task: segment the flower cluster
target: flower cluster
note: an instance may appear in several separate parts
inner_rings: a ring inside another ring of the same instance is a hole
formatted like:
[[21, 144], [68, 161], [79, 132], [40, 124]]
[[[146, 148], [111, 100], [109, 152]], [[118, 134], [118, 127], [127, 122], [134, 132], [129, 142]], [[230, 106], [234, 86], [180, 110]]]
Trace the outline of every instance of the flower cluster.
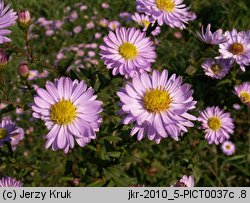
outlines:
[[208, 44], [219, 45], [219, 50], [220, 56], [217, 56], [216, 59], [221, 59], [220, 62], [216, 63], [217, 67], [214, 72], [212, 63], [204, 62], [208, 68], [204, 68], [205, 74], [213, 78], [220, 79], [226, 75], [229, 71], [232, 65], [235, 63], [239, 65], [241, 70], [245, 72], [245, 66], [248, 66], [250, 63], [250, 36], [248, 30], [246, 33], [245, 31], [239, 32], [235, 29], [231, 31], [227, 31], [223, 33], [222, 29], [219, 29], [213, 33], [210, 31], [212, 25], [208, 24], [205, 33], [203, 27], [201, 33], [197, 32], [197, 37], [202, 41]]

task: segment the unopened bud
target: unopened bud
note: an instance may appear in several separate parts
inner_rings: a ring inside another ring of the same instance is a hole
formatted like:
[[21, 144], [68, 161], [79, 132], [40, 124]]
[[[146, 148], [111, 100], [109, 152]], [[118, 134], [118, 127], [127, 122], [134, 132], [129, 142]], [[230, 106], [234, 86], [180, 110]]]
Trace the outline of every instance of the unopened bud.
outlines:
[[21, 10], [23, 11], [19, 11], [18, 14], [18, 20], [20, 24], [25, 25], [29, 25], [29, 24], [31, 20], [30, 12], [27, 10]]
[[7, 65], [9, 60], [9, 56], [6, 54], [4, 50], [0, 48], [0, 70], [2, 70], [3, 69], [5, 65]]
[[20, 63], [17, 70], [19, 75], [20, 76], [25, 78], [28, 77], [29, 73], [29, 69], [27, 63], [23, 62], [25, 63]]

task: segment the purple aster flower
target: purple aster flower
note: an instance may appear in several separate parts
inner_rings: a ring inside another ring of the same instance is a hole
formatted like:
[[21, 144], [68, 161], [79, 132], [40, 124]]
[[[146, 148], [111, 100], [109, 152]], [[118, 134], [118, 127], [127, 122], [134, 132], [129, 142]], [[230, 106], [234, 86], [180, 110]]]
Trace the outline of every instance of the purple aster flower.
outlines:
[[107, 27], [107, 26], [109, 22], [107, 19], [102, 19], [99, 21], [99, 25], [103, 27]]
[[241, 107], [240, 104], [236, 104], [238, 103], [234, 104], [233, 103], [233, 108], [238, 111], [242, 108]]
[[28, 80], [32, 80], [36, 79], [39, 75], [39, 71], [35, 70], [31, 70], [29, 71]]
[[250, 40], [248, 36], [245, 32], [237, 32], [236, 28], [231, 31], [227, 31], [224, 35], [229, 38], [229, 41], [221, 44], [219, 46], [219, 51], [221, 54], [222, 55], [216, 58], [231, 59], [232, 59], [238, 64], [239, 64], [242, 71], [245, 71], [245, 66], [248, 66], [250, 63]]
[[81, 32], [82, 31], [82, 27], [80, 26], [76, 26], [73, 30], [73, 32], [77, 34]]
[[104, 1], [101, 5], [102, 8], [107, 9], [109, 8], [109, 4], [105, 2]]
[[0, 179], [0, 187], [22, 187], [23, 184], [19, 181], [16, 180], [16, 179], [9, 177], [4, 177]]
[[234, 92], [241, 100], [244, 104], [249, 105], [250, 105], [250, 82], [245, 82], [239, 85], [236, 85], [234, 88], [235, 92]]
[[233, 155], [235, 153], [236, 149], [235, 144], [230, 141], [225, 141], [221, 146], [221, 148], [223, 152], [224, 153], [229, 156]]
[[11, 141], [11, 137], [17, 135], [19, 132], [17, 127], [15, 123], [13, 122], [8, 118], [3, 118], [0, 124], [0, 146], [1, 146], [6, 142], [7, 142]]
[[194, 101], [192, 96], [193, 92], [189, 84], [182, 84], [182, 77], [177, 77], [174, 73], [169, 79], [167, 69], [160, 73], [154, 69], [152, 76], [145, 72], [132, 78], [132, 82], [127, 82], [126, 86], [120, 90], [117, 94], [120, 97], [121, 103], [120, 102], [121, 109], [118, 114], [126, 114], [121, 123], [126, 125], [135, 122], [135, 125], [131, 131], [131, 136], [137, 134], [137, 140], [140, 141], [144, 136], [148, 136], [148, 140], [154, 140], [159, 144], [162, 138], [172, 137], [173, 139], [178, 140], [178, 136], [182, 135], [189, 130], [185, 127], [192, 127], [195, 125], [189, 120], [196, 120], [196, 117], [190, 115], [187, 111], [195, 108], [196, 101]]
[[132, 21], [131, 20], [131, 14], [127, 12], [123, 12], [119, 14], [119, 17], [126, 22]]
[[217, 79], [221, 79], [226, 76], [229, 72], [232, 66], [232, 61], [229, 59], [215, 59], [209, 58], [205, 60], [202, 65], [201, 65], [206, 75], [212, 78]]
[[202, 122], [202, 127], [205, 131], [206, 132], [205, 139], [209, 142], [207, 143], [211, 144], [215, 143], [217, 145], [220, 143], [222, 143], [230, 138], [230, 134], [233, 134], [234, 130], [233, 131], [234, 127], [233, 120], [230, 115], [229, 113], [226, 113], [218, 107], [207, 107], [204, 111], [200, 112], [200, 114], [198, 118], [198, 121]]
[[11, 137], [11, 142], [12, 150], [15, 150], [17, 145], [18, 145], [18, 144], [24, 137], [24, 130], [22, 128], [18, 128], [18, 134], [15, 135]]
[[18, 19], [19, 23], [23, 24], [24, 25], [28, 25], [29, 24], [31, 20], [31, 16], [29, 11], [27, 10], [22, 10], [18, 12]]
[[39, 78], [47, 78], [49, 74], [50, 73], [46, 70], [43, 70], [43, 72], [38, 74], [40, 75], [36, 76]]
[[62, 77], [60, 79], [56, 79], [54, 83], [47, 81], [45, 85], [46, 89], [40, 88], [36, 89], [37, 94], [34, 98], [34, 103], [32, 107], [33, 111], [33, 117], [42, 119], [49, 130], [49, 132], [46, 136], [47, 140], [45, 148], [49, 148], [52, 144], [52, 150], [63, 149], [66, 154], [69, 149], [74, 147], [74, 138], [81, 147], [83, 147], [92, 140], [96, 138], [96, 132], [99, 131], [99, 125], [102, 120], [99, 114], [102, 110], [101, 105], [103, 103], [95, 99], [98, 97], [94, 95], [94, 91], [91, 87], [87, 88], [85, 81], [80, 82], [77, 80], [72, 81], [70, 78]]
[[12, 10], [14, 9], [10, 9], [9, 11], [10, 5], [9, 3], [5, 8], [4, 5], [4, 1], [2, 0], [0, 0], [0, 44], [1, 44], [12, 41], [11, 40], [5, 36], [11, 33], [11, 31], [6, 29], [7, 28], [15, 24], [16, 22], [17, 17], [18, 19], [17, 13]]
[[229, 38], [228, 37], [223, 35], [223, 33], [222, 29], [219, 29], [213, 33], [211, 32], [210, 27], [211, 29], [211, 24], [208, 24], [206, 28], [206, 30], [204, 33], [204, 29], [202, 25], [202, 29], [201, 33], [197, 32], [197, 37], [202, 41], [208, 44], [212, 44], [216, 45], [228, 42]]
[[185, 28], [185, 24], [186, 22], [187, 24], [191, 17], [189, 10], [189, 8], [184, 4], [182, 4], [183, 0], [136, 0], [137, 8], [138, 12], [145, 13], [150, 16], [152, 16], [153, 19], [158, 21], [159, 25], [167, 24], [168, 25], [173, 28], [177, 27], [181, 29]]
[[174, 187], [194, 187], [194, 178], [193, 176], [189, 176], [185, 175], [172, 186]]
[[191, 11], [187, 14], [189, 15], [189, 20], [192, 21], [196, 20], [197, 18], [197, 17], [196, 13], [195, 13]]
[[[150, 17], [144, 14], [135, 13], [132, 17], [132, 19], [136, 22], [141, 26], [143, 27], [143, 31], [146, 32], [150, 23], [154, 24], [155, 22], [155, 20], [152, 20], [149, 18]], [[152, 31], [152, 35], [154, 36], [158, 35], [161, 31], [160, 25], [159, 27], [158, 25], [155, 29], [155, 30]]]
[[109, 31], [109, 35], [104, 38], [104, 44], [100, 46], [101, 52], [100, 54], [102, 61], [103, 59], [108, 69], [113, 69], [113, 75], [122, 74], [120, 75], [125, 75], [126, 78], [133, 77], [139, 73], [146, 71], [151, 71], [151, 63], [155, 61], [156, 55], [155, 51], [155, 47], [149, 37], [146, 37], [146, 33], [134, 28], [128, 28], [130, 29], [123, 28], [119, 28], [114, 32]]
[[108, 22], [108, 25], [107, 25], [110, 30], [115, 30], [119, 27], [121, 26], [120, 22], [116, 21], [112, 21]]

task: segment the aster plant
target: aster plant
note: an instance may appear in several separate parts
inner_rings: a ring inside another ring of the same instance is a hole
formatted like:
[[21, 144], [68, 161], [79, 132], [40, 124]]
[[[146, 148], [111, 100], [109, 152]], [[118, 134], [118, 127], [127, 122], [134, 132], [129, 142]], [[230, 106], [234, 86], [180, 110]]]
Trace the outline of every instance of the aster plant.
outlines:
[[148, 15], [158, 22], [160, 26], [161, 25], [165, 24], [171, 27], [172, 28], [177, 28], [175, 27], [182, 29], [186, 28], [185, 24], [187, 24], [189, 20], [190, 21], [192, 17], [190, 14], [189, 9], [186, 5], [182, 3], [184, 1], [182, 0], [136, 0], [137, 7], [137, 11]]
[[189, 176], [185, 175], [172, 186], [174, 187], [194, 187], [194, 178], [193, 176]]
[[18, 17], [17, 18], [17, 13], [12, 10], [14, 9], [10, 9], [10, 4], [8, 4], [5, 8], [4, 4], [4, 1], [2, 0], [0, 0], [0, 23], [1, 21], [0, 28], [0, 44], [6, 43], [11, 41], [11, 39], [7, 37], [11, 32], [12, 31], [8, 30], [9, 27], [15, 24]]
[[230, 156], [234, 154], [236, 150], [236, 148], [233, 142], [229, 141], [226, 141], [222, 143], [221, 148], [222, 152], [228, 156]]
[[205, 31], [202, 25], [202, 29], [201, 33], [199, 32], [197, 32], [197, 37], [202, 41], [208, 44], [218, 45], [219, 44], [225, 43], [229, 41], [229, 38], [225, 35], [223, 33], [222, 29], [219, 29], [213, 33], [212, 33], [210, 29], [211, 29], [211, 24], [208, 24], [206, 28], [206, 30]]
[[250, 82], [244, 82], [244, 83], [237, 85], [234, 87], [234, 92], [241, 100], [244, 104], [249, 105], [250, 105]]
[[132, 77], [146, 71], [151, 71], [151, 63], [155, 62], [156, 55], [155, 51], [155, 47], [150, 39], [151, 38], [146, 37], [146, 33], [140, 31], [134, 28], [127, 29], [123, 27], [115, 30], [115, 32], [110, 31], [108, 36], [104, 37], [104, 44], [100, 46], [101, 52], [100, 51], [101, 58], [104, 62], [108, 69], [112, 69], [113, 76], [119, 74], [123, 75], [127, 78]]
[[221, 79], [226, 76], [229, 72], [232, 66], [232, 60], [228, 59], [216, 59], [208, 58], [210, 59], [206, 59], [201, 65], [206, 75], [212, 78], [217, 79]]
[[239, 32], [235, 29], [231, 30], [233, 31], [226, 31], [224, 35], [229, 39], [228, 41], [219, 45], [219, 51], [221, 55], [216, 58], [229, 59], [231, 59], [235, 61], [240, 67], [241, 71], [245, 71], [245, 67], [249, 65], [250, 63], [250, 39], [246, 32]]
[[96, 138], [96, 132], [99, 131], [99, 126], [102, 120], [99, 114], [102, 110], [101, 105], [103, 103], [95, 99], [98, 97], [94, 95], [94, 90], [90, 87], [89, 89], [84, 81], [72, 80], [70, 78], [62, 77], [53, 82], [47, 81], [45, 88], [47, 89], [39, 88], [36, 90], [37, 94], [34, 98], [34, 103], [32, 107], [34, 117], [42, 119], [49, 131], [46, 137], [47, 141], [45, 147], [48, 148], [52, 146], [52, 150], [63, 149], [66, 154], [69, 150], [69, 149], [74, 147], [74, 139], [82, 147], [83, 147], [92, 140]]
[[10, 142], [12, 138], [12, 136], [18, 135], [19, 131], [15, 123], [13, 122], [8, 118], [3, 118], [0, 124], [0, 147], [6, 142]]
[[155, 70], [154, 69], [152, 76], [146, 73], [144, 73], [132, 79], [132, 82], [127, 82], [124, 88], [121, 89], [117, 94], [122, 102], [119, 105], [121, 108], [120, 114], [124, 115], [122, 122], [125, 125], [136, 122], [131, 132], [132, 136], [136, 134], [139, 141], [147, 135], [149, 140], [153, 140], [159, 144], [161, 139], [169, 137], [178, 140], [183, 133], [188, 131], [186, 127], [194, 127], [192, 121], [196, 120], [196, 117], [187, 112], [195, 108], [196, 101], [194, 101], [192, 96], [193, 92], [189, 84], [182, 84], [182, 78], [174, 74], [170, 77], [167, 70], [165, 70], [161, 73]]
[[[145, 33], [148, 29], [150, 24], [155, 24], [156, 21], [151, 19], [150, 18], [150, 17], [144, 14], [135, 13], [132, 17], [132, 20], [136, 22], [141, 26], [143, 27], [143, 30]], [[156, 35], [160, 34], [161, 30], [160, 26], [156, 26], [156, 28], [150, 33], [154, 36], [158, 36]]]
[[202, 128], [204, 129], [206, 134], [205, 137], [209, 144], [213, 144], [213, 143], [217, 145], [220, 143], [222, 143], [226, 140], [230, 139], [231, 134], [235, 133], [234, 132], [234, 125], [233, 120], [230, 115], [229, 113], [225, 112], [218, 107], [216, 106], [212, 106], [214, 107], [208, 107], [203, 111], [201, 111], [199, 116], [198, 119], [202, 124]]
[[22, 187], [22, 185], [23, 185], [21, 181], [16, 180], [15, 178], [9, 177], [4, 177], [0, 179], [0, 187]]

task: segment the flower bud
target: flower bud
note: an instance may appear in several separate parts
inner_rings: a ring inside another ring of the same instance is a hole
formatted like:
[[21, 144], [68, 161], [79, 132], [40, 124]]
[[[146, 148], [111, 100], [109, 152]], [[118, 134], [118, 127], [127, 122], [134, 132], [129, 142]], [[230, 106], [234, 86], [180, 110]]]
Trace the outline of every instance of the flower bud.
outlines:
[[29, 25], [29, 24], [31, 20], [30, 12], [27, 10], [21, 10], [23, 11], [19, 11], [18, 14], [18, 20], [21, 25]]
[[5, 52], [4, 50], [0, 48], [0, 72], [4, 67], [4, 66], [8, 64], [9, 58], [9, 57]]
[[17, 71], [19, 75], [20, 76], [25, 78], [28, 77], [29, 73], [29, 69], [27, 63], [23, 62], [24, 63], [20, 63], [18, 67]]

